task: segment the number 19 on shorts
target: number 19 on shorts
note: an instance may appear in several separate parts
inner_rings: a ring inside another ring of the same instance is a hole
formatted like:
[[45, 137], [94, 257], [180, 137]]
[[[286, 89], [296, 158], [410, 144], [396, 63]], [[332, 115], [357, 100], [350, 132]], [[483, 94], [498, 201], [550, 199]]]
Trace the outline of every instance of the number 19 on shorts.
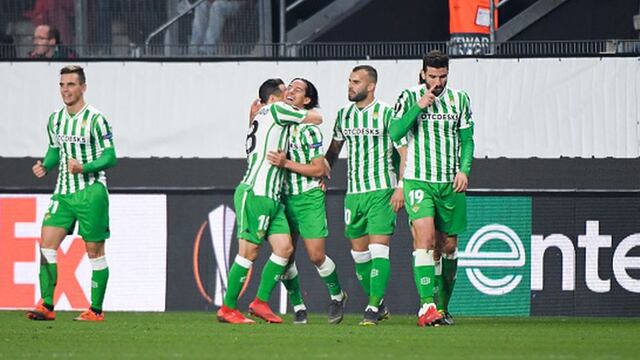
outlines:
[[421, 203], [424, 199], [424, 191], [419, 189], [415, 190], [411, 190], [409, 193], [409, 205], [412, 206]]

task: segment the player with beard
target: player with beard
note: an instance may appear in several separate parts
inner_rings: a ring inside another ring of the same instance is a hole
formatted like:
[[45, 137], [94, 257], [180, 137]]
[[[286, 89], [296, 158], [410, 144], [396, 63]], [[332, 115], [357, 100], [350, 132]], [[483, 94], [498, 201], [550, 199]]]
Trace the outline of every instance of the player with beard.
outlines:
[[[394, 117], [390, 130], [392, 138], [397, 140], [406, 137], [408, 144], [407, 160], [404, 175], [404, 190], [407, 212], [411, 223], [414, 240], [414, 277], [420, 300], [420, 308], [418, 312], [418, 326], [453, 324], [453, 319], [448, 311], [448, 305], [456, 279], [458, 235], [466, 229], [466, 192], [473, 155], [473, 123], [469, 97], [467, 93], [447, 86], [449, 70], [449, 57], [435, 49], [424, 56], [421, 74], [426, 83], [404, 90], [397, 101]], [[435, 305], [434, 286], [439, 281], [438, 306]], [[439, 254], [434, 254], [435, 250], [443, 255], [438, 265]]]
[[[354, 68], [350, 74], [348, 84], [348, 98], [351, 103], [338, 110], [332, 141], [325, 157], [332, 167], [346, 140], [347, 146], [348, 180], [344, 209], [345, 235], [351, 242], [351, 253], [355, 263], [357, 277], [368, 299], [361, 325], [377, 325], [379, 320], [388, 318], [388, 311], [383, 301], [390, 273], [389, 246], [391, 236], [395, 230], [397, 211], [404, 206], [401, 181], [406, 145], [403, 139], [392, 141], [389, 132], [393, 109], [388, 105], [376, 99], [375, 94], [378, 74], [374, 67], [361, 65]], [[392, 160], [394, 148], [399, 152], [401, 158], [398, 177]]]

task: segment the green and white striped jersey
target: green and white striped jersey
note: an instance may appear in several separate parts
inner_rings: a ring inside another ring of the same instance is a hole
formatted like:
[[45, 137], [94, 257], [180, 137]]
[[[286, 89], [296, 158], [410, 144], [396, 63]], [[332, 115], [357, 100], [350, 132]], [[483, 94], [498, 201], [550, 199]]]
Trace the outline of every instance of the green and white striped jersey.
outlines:
[[105, 170], [94, 173], [72, 174], [68, 172], [68, 159], [73, 158], [83, 164], [93, 161], [100, 157], [105, 149], [114, 147], [111, 128], [102, 113], [88, 104], [73, 117], [68, 113], [66, 107], [50, 115], [47, 127], [50, 147], [59, 148], [60, 155], [59, 172], [54, 194], [69, 194], [81, 190], [97, 181], [107, 186]]
[[255, 195], [269, 197], [279, 202], [284, 174], [284, 170], [270, 164], [267, 158], [268, 151], [287, 151], [288, 133], [288, 125], [301, 123], [307, 113], [307, 110], [299, 110], [280, 101], [263, 107], [256, 114], [250, 126], [246, 141], [246, 147], [248, 167], [242, 182], [252, 186]]
[[[422, 111], [418, 116], [416, 125], [407, 134], [408, 148], [404, 178], [409, 179], [440, 183], [448, 183], [453, 181], [460, 166], [460, 141], [459, 130], [473, 127], [473, 123], [469, 97], [466, 92], [452, 89], [447, 87], [441, 93], [430, 107]], [[394, 118], [399, 119], [407, 111], [417, 103], [427, 90], [424, 84], [403, 91], [399, 98], [394, 111]]]
[[333, 139], [337, 141], [346, 141], [347, 145], [348, 175], [348, 183], [347, 194], [361, 193], [396, 187], [397, 178], [392, 159], [393, 147], [406, 146], [406, 140], [402, 139], [399, 143], [394, 143], [391, 139], [388, 131], [393, 111], [390, 106], [377, 100], [375, 100], [364, 109], [358, 109], [354, 102], [339, 110], [334, 128]]
[[[302, 125], [291, 125], [289, 131], [289, 146], [288, 155], [291, 160], [303, 164], [310, 164], [313, 159], [324, 155], [323, 150], [323, 137], [320, 129], [314, 125], [300, 124]], [[320, 186], [319, 179], [298, 174], [292, 171], [286, 171], [286, 179], [284, 192], [288, 195], [297, 195]]]

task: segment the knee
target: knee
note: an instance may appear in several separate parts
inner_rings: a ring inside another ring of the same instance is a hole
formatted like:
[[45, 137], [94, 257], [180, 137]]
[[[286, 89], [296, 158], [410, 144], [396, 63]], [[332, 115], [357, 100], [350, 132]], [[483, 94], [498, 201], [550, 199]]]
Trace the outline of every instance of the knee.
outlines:
[[97, 249], [90, 249], [92, 250], [87, 250], [87, 255], [90, 259], [97, 258], [104, 255], [104, 253], [96, 250]]
[[421, 248], [426, 248], [432, 250], [435, 248], [436, 242], [436, 238], [434, 233], [429, 231], [425, 231], [423, 232], [417, 232], [417, 236], [415, 240], [415, 243]]
[[258, 251], [257, 249], [249, 248], [240, 248], [238, 252], [238, 255], [246, 259], [251, 261], [255, 261], [257, 259], [258, 255]]
[[446, 240], [446, 241], [443, 247], [442, 252], [447, 255], [452, 255], [457, 249], [457, 245], [458, 245], [457, 241], [457, 237], [453, 238], [451, 237]]
[[286, 244], [288, 245], [281, 246], [278, 250], [277, 256], [278, 255], [285, 258], [289, 258], [293, 255], [294, 251], [294, 247], [290, 244]]
[[325, 255], [324, 253], [319, 251], [317, 251], [309, 253], [309, 258], [312, 263], [317, 266], [323, 265], [321, 264], [324, 263], [325, 259]]
[[92, 259], [100, 257], [105, 255], [105, 253], [103, 243], [91, 243], [87, 242], [85, 247], [87, 255], [90, 259]]

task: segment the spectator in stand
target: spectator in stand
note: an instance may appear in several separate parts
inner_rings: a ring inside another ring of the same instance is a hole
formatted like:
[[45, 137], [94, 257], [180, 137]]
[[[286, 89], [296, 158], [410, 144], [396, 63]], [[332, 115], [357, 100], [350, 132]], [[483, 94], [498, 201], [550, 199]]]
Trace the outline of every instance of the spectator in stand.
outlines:
[[72, 27], [71, 19], [74, 14], [74, 0], [36, 0], [32, 10], [28, 11], [25, 15], [30, 18], [34, 26], [38, 26], [42, 24], [47, 24], [59, 30], [59, 38], [67, 44], [73, 44]]
[[[226, 19], [236, 14], [241, 8], [244, 2], [243, 0], [206, 0], [195, 8], [190, 44], [192, 53], [211, 55], [219, 54], [218, 47]], [[183, 8], [188, 5], [188, 0], [184, 0], [179, 4], [179, 8]]]
[[72, 59], [77, 57], [74, 51], [70, 48], [61, 44], [59, 31], [55, 28], [45, 24], [35, 27], [33, 38], [34, 49], [29, 54], [29, 58], [35, 59], [39, 58], [60, 59]]

